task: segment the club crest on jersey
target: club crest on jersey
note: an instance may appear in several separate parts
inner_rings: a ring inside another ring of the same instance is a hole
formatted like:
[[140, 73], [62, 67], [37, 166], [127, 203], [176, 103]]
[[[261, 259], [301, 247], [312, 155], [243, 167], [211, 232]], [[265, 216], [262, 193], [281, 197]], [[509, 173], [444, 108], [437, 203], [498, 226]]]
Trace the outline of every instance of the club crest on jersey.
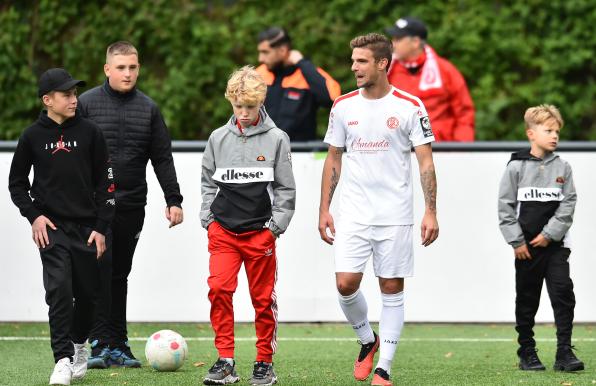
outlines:
[[421, 118], [420, 117], [420, 122], [422, 129], [424, 137], [429, 137], [433, 136], [433, 133], [431, 127], [430, 121], [428, 116], [426, 116]]
[[565, 182], [565, 178], [562, 176], [560, 176], [556, 178], [556, 183], [560, 184], [564, 184]]
[[264, 156], [263, 155], [259, 155], [256, 159], [258, 161], [264, 161], [266, 160]]
[[399, 120], [395, 117], [391, 116], [393, 117], [389, 117], [386, 122], [388, 128], [392, 130], [394, 130], [398, 128], [399, 126]]

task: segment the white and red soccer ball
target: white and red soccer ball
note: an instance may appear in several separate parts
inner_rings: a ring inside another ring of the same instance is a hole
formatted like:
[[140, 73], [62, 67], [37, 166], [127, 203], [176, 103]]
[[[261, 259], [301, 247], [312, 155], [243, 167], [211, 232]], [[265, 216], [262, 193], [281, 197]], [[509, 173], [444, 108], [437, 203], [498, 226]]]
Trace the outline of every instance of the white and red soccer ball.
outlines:
[[145, 353], [148, 362], [156, 371], [174, 371], [182, 366], [186, 358], [188, 351], [187, 344], [184, 338], [179, 334], [171, 330], [160, 330], [151, 335], [146, 342]]

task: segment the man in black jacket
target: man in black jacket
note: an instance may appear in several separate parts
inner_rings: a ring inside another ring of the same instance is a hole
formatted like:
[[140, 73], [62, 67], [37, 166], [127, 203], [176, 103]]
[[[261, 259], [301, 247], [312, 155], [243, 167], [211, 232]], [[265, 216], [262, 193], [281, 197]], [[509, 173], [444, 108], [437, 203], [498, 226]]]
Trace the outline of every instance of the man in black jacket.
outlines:
[[144, 222], [147, 189], [146, 168], [150, 159], [167, 203], [165, 215], [171, 227], [183, 222], [182, 201], [171, 150], [171, 140], [166, 126], [158, 107], [155, 102], [136, 88], [140, 65], [136, 48], [130, 42], [116, 42], [108, 47], [104, 69], [107, 79], [104, 84], [85, 92], [79, 99], [81, 109], [84, 115], [97, 123], [102, 130], [107, 142], [114, 171], [117, 190], [116, 197], [116, 212], [112, 226], [114, 236], [113, 245], [112, 264], [102, 264], [102, 304], [100, 301], [100, 313], [91, 335], [92, 353], [88, 363], [89, 368], [105, 368], [109, 366], [140, 367], [141, 362], [134, 357], [127, 342], [126, 311], [127, 279], [131, 269], [133, 256]]
[[326, 72], [305, 58], [300, 51], [292, 49], [292, 41], [286, 30], [278, 27], [272, 27], [261, 32], [258, 37], [258, 59], [261, 64], [257, 70], [268, 86], [265, 106], [268, 113], [277, 126], [286, 132], [289, 136], [291, 141], [307, 141], [316, 139], [317, 111], [319, 107], [330, 108], [337, 97], [341, 94], [340, 85]]
[[[22, 133], [13, 157], [9, 177], [9, 188], [12, 200], [32, 225], [33, 239], [39, 249], [43, 267], [43, 280], [49, 312], [51, 344], [56, 364], [50, 379], [50, 384], [70, 385], [71, 379], [81, 378], [86, 374], [88, 353], [85, 343], [93, 323], [93, 318], [99, 286], [99, 273], [97, 260], [106, 252], [106, 235], [109, 243], [109, 225], [114, 214], [114, 185], [108, 159], [108, 149], [99, 127], [93, 122], [83, 118], [77, 113], [76, 86], [84, 86], [85, 82], [74, 79], [64, 69], [55, 68], [47, 71], [40, 77], [38, 94], [45, 107], [38, 119]], [[32, 166], [34, 170], [33, 184], [28, 180]]]

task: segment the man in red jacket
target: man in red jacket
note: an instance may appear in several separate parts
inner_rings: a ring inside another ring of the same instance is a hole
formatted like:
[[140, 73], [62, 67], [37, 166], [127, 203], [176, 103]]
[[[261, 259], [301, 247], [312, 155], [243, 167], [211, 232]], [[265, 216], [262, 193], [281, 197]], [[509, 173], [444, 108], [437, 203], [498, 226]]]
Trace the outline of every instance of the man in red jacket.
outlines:
[[396, 87], [420, 98], [428, 111], [436, 141], [474, 141], [474, 106], [464, 78], [454, 65], [445, 59], [437, 55], [433, 48], [426, 43], [428, 32], [423, 22], [415, 18], [407, 17], [398, 19], [393, 26], [385, 30], [393, 39], [393, 58], [388, 75], [390, 83]]

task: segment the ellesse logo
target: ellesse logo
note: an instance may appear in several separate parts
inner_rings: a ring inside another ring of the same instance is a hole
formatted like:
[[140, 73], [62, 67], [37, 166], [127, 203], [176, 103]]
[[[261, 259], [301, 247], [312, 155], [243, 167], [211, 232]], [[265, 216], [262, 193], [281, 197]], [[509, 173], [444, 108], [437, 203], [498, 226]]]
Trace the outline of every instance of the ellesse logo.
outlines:
[[217, 168], [212, 178], [216, 181], [229, 184], [241, 184], [259, 182], [268, 182], [274, 180], [274, 173], [273, 168], [269, 167], [270, 168], [265, 167], [261, 168], [254, 167], [252, 168]]
[[256, 159], [258, 161], [264, 161], [266, 160], [264, 156], [263, 155], [259, 155]]
[[541, 202], [558, 201], [562, 201], [564, 198], [561, 188], [550, 188], [528, 187], [518, 189], [517, 200], [520, 201], [537, 201]]
[[560, 184], [564, 184], [565, 182], [565, 178], [562, 176], [560, 176], [556, 178], [556, 183]]

